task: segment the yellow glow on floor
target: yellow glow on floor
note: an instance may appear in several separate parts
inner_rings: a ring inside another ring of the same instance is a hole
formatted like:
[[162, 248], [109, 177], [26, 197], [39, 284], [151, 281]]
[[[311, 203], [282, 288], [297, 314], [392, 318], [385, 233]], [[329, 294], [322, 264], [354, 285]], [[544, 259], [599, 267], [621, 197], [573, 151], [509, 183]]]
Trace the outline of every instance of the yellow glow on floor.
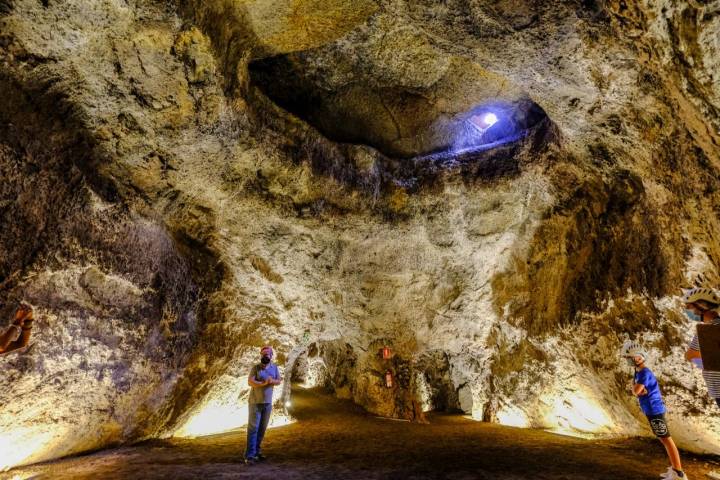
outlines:
[[[228, 432], [246, 426], [248, 421], [248, 407], [246, 403], [238, 403], [224, 404], [217, 401], [210, 401], [196, 411], [173, 435], [174, 437], [189, 438], [211, 435]], [[268, 428], [273, 428], [287, 425], [293, 422], [292, 418], [285, 414], [281, 409], [274, 408]]]
[[268, 428], [274, 428], [283, 426], [291, 424], [295, 422], [293, 418], [283, 413], [278, 412], [276, 415], [274, 412], [270, 420]]
[[10, 480], [28, 480], [33, 478], [36, 476], [36, 472], [32, 471], [28, 472], [26, 472], [22, 474], [17, 474], [13, 476]]
[[523, 411], [517, 408], [511, 406], [507, 406], [497, 412], [496, 416], [498, 421], [501, 425], [524, 428], [529, 427], [529, 422], [527, 417]]
[[608, 431], [613, 422], [604, 409], [590, 396], [584, 395], [580, 392], [568, 392], [553, 399], [549, 403], [552, 407], [546, 416], [546, 422], [551, 426], [550, 431], [572, 436], [581, 437], [591, 434], [596, 434]]
[[174, 437], [189, 438], [203, 436], [221, 433], [239, 428], [247, 424], [248, 416], [248, 410], [246, 405], [241, 406], [237, 403], [221, 403], [215, 400], [212, 400], [207, 402], [195, 411], [185, 423], [174, 433]]
[[32, 457], [39, 458], [47, 448], [55, 435], [51, 432], [47, 431], [40, 431], [34, 428], [23, 427], [10, 431], [0, 432], [0, 471], [4, 471], [19, 465], [32, 462]]

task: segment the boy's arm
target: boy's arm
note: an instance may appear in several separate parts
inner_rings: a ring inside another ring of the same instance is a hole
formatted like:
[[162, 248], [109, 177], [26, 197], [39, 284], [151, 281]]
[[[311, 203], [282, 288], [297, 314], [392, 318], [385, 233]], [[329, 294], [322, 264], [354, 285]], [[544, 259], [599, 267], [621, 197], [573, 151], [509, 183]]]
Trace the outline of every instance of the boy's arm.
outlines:
[[644, 369], [635, 375], [632, 388], [633, 395], [637, 396], [637, 397], [645, 395], [648, 393], [645, 385], [649, 379], [648, 369]]
[[647, 394], [648, 393], [646, 388], [645, 385], [641, 384], [637, 383], [639, 384], [633, 384], [632, 390], [634, 395], [637, 396], [642, 396]]

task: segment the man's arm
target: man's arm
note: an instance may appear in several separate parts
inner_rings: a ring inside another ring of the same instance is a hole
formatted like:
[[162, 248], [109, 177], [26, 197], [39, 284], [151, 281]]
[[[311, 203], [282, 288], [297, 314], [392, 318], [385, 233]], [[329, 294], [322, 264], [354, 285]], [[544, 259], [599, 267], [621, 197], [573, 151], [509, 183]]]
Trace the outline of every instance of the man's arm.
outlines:
[[8, 350], [12, 350], [22, 348], [28, 346], [31, 335], [32, 326], [34, 319], [32, 310], [26, 310], [24, 316], [24, 320], [22, 321], [21, 328], [22, 330], [19, 338], [9, 346]]
[[3, 334], [0, 334], [0, 353], [7, 352], [25, 346], [29, 340], [29, 331], [24, 344], [22, 344], [23, 338], [21, 338], [25, 332], [22, 331], [25, 321], [29, 319], [29, 325], [32, 325], [32, 311], [28, 311], [22, 307], [16, 311], [11, 327], [7, 329]]
[[696, 333], [692, 339], [685, 354], [685, 359], [690, 362], [694, 359], [701, 358], [700, 348], [698, 335]]
[[22, 348], [26, 347], [29, 343], [31, 337], [32, 325], [32, 319], [26, 319], [24, 324], [22, 328], [21, 336], [15, 343], [15, 348]]
[[700, 351], [691, 348], [687, 348], [689, 349], [685, 352], [685, 358], [687, 361], [691, 361], [694, 359], [698, 358], [702, 358], [701, 355]]
[[5, 333], [11, 334], [9, 338], [11, 340], [7, 345], [0, 341], [0, 347], [4, 347], [0, 351], [7, 352], [22, 348], [28, 345], [30, 339], [33, 320], [34, 320], [32, 310], [21, 308], [16, 311], [15, 318], [12, 325], [18, 328], [10, 329]]
[[280, 376], [279, 369], [276, 368], [276, 374], [273, 378], [269, 379], [270, 384], [274, 385], [278, 385], [282, 383], [282, 377]]
[[268, 380], [261, 382], [255, 381], [252, 375], [248, 377], [248, 385], [252, 387], [263, 387], [267, 385], [268, 385], [269, 380]]
[[7, 328], [7, 330], [0, 335], [0, 353], [6, 352], [9, 346], [13, 341], [16, 335], [16, 327], [14, 324], [11, 328]]
[[255, 366], [254, 368], [252, 368], [248, 377], [248, 385], [251, 387], [263, 387], [267, 385], [268, 385], [268, 380], [260, 382], [256, 380], [255, 379], [257, 371], [256, 367]]

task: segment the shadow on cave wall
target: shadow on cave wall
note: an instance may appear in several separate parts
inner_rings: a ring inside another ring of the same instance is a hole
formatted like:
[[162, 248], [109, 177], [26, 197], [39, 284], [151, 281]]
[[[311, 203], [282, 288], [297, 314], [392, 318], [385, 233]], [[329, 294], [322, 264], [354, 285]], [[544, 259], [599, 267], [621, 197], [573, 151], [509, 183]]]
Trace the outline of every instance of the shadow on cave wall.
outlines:
[[497, 274], [493, 281], [498, 311], [502, 312], [505, 306], [509, 307], [509, 317], [528, 330], [531, 335], [547, 334], [559, 326], [575, 323], [579, 312], [598, 312], [607, 299], [625, 296], [628, 290], [654, 297], [660, 297], [674, 290], [680, 277], [679, 260], [687, 255], [687, 251], [669, 252], [666, 247], [667, 237], [671, 238], [676, 246], [684, 245], [679, 229], [671, 231], [662, 228], [657, 213], [648, 198], [641, 177], [627, 170], [616, 168], [608, 175], [578, 170], [566, 164], [558, 164], [552, 173], [552, 179], [563, 196], [535, 233], [527, 259], [515, 259], [511, 273]]
[[[75, 112], [71, 104], [59, 93], [53, 94], [52, 82], [23, 88], [18, 80], [8, 75], [0, 75], [0, 140], [3, 146], [0, 150], [0, 166], [3, 179], [0, 192], [3, 207], [0, 211], [3, 227], [0, 231], [0, 280], [5, 293], [16, 285], [22, 273], [42, 253], [47, 252], [49, 243], [58, 243], [57, 228], [77, 208], [87, 201], [82, 168], [89, 163], [94, 146], [92, 140], [76, 125]], [[0, 299], [7, 315], [6, 297]]]

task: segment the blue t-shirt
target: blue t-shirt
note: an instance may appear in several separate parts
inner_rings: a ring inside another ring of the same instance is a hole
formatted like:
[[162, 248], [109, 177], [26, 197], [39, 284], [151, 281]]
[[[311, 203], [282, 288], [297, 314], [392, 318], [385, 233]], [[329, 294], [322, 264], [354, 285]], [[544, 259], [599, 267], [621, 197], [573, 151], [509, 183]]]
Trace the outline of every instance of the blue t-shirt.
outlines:
[[[262, 382], [270, 378], [277, 380], [280, 378], [278, 368], [274, 363], [271, 363], [266, 366], [259, 364], [253, 367], [250, 372], [250, 377], [253, 377], [255, 381]], [[273, 385], [268, 385], [264, 387], [251, 387], [249, 398], [249, 402], [257, 404], [264, 403], [272, 403], [273, 389]]]
[[665, 406], [663, 402], [657, 379], [649, 368], [646, 367], [641, 370], [636, 372], [634, 376], [634, 383], [644, 385], [647, 391], [647, 394], [638, 397], [639, 403], [642, 410], [645, 415], [658, 415], [666, 412]]

